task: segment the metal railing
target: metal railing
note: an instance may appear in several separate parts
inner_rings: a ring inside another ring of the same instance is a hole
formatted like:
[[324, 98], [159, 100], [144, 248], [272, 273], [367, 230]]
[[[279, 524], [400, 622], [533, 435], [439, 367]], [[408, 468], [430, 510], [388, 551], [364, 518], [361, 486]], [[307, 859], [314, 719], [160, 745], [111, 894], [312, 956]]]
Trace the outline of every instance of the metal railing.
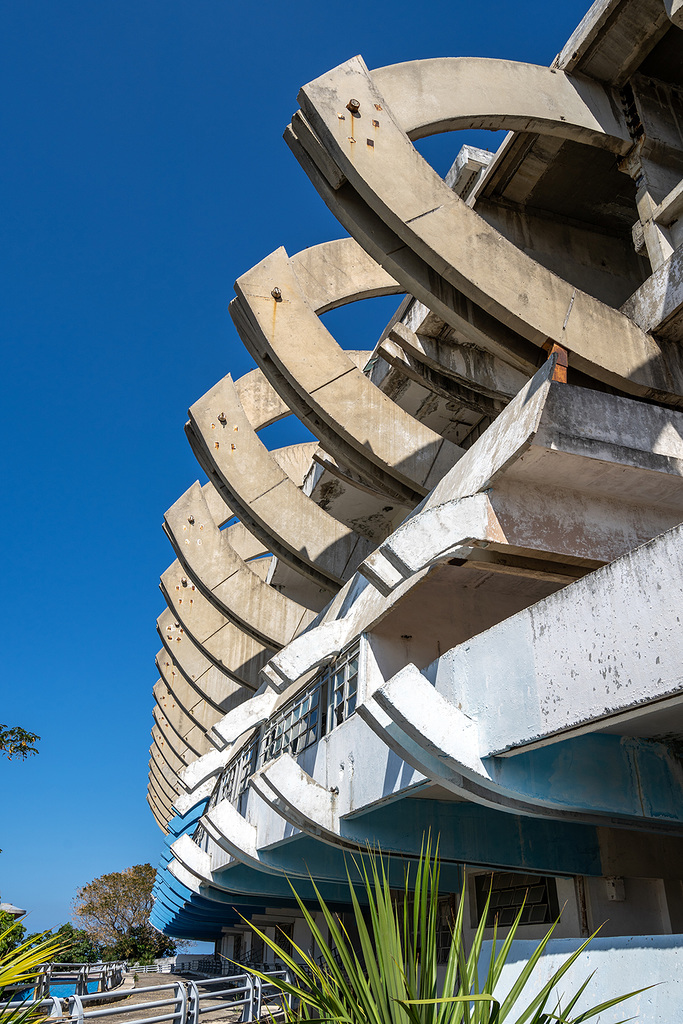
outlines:
[[172, 960], [166, 963], [146, 965], [132, 964], [128, 965], [128, 970], [137, 974], [160, 973], [175, 973], [175, 965]]
[[[188, 982], [188, 1015], [187, 1024], [200, 1024], [200, 1016], [204, 1013], [209, 1013], [229, 1008], [234, 1010], [242, 1006], [241, 1022], [260, 1021], [263, 1006], [268, 1003], [268, 1018], [273, 1019], [284, 1015], [284, 1003], [291, 1007], [291, 999], [280, 992], [279, 988], [272, 982], [266, 982], [259, 978], [246, 972], [225, 977], [220, 977]], [[267, 977], [289, 980], [288, 971], [269, 971]], [[273, 1002], [277, 1006], [273, 1010]]]
[[246, 972], [231, 975], [188, 981], [186, 987], [183, 982], [145, 987], [133, 992], [158, 995], [150, 1001], [121, 1004], [120, 994], [115, 992], [71, 996], [68, 1002], [68, 1018], [63, 1016], [58, 1000], [53, 1000], [57, 1007], [56, 1015], [66, 1024], [86, 1024], [115, 1015], [126, 1018], [141, 1011], [159, 1011], [135, 1017], [135, 1024], [164, 1024], [171, 1021], [180, 1024], [200, 1024], [201, 1015], [227, 1009], [241, 1010], [240, 1021], [246, 1023], [260, 1020], [263, 1009], [267, 1006], [269, 1017], [277, 1018], [284, 1016], [284, 1004], [291, 1005], [289, 998], [281, 993], [274, 981], [279, 978], [290, 980], [285, 970], [267, 971], [267, 977], [274, 980], [268, 982]]
[[[135, 1019], [142, 1024], [159, 1024], [176, 1021], [180, 1024], [186, 1024], [187, 1016], [187, 995], [184, 984], [177, 982], [171, 984], [150, 986], [138, 991], [146, 994], [152, 992], [169, 994], [158, 999], [130, 1004], [126, 1003], [125, 1007], [121, 1007], [119, 993], [114, 992], [106, 994], [100, 993], [89, 995], [74, 995], [69, 998], [68, 1017], [73, 1024], [78, 1024], [115, 1015], [127, 1015], [139, 1011], [160, 1010], [171, 1005], [173, 1009], [160, 1013]], [[116, 1005], [110, 1007], [101, 1004], [116, 1000]], [[93, 1003], [99, 1004], [89, 1010]]]
[[30, 1009], [45, 1011], [46, 1016], [50, 1018], [58, 1017], [62, 1017], [62, 1007], [61, 1000], [56, 997], [41, 999], [35, 999], [16, 1001], [4, 1001], [0, 1002], [0, 1021], [7, 1014], [15, 1013], [19, 1007], [21, 1013]]
[[[22, 1009], [33, 1008], [43, 1010], [47, 1017], [62, 1024], [88, 1024], [114, 1016], [120, 1019], [132, 1019], [138, 1024], [200, 1024], [202, 1015], [228, 1009], [236, 1011], [241, 1010], [240, 1021], [244, 1024], [260, 1020], [263, 1011], [267, 1010], [268, 1017], [276, 1019], [284, 1017], [285, 1003], [291, 1007], [291, 999], [283, 994], [275, 983], [276, 979], [290, 980], [286, 970], [264, 970], [267, 981], [245, 971], [214, 977], [154, 985], [121, 992], [117, 990], [92, 993], [77, 993], [67, 998], [49, 997], [0, 1004], [0, 1020], [5, 1010], [15, 1010], [19, 1004]], [[167, 970], [168, 964], [155, 965], [144, 968], [137, 968], [138, 972]], [[101, 968], [108, 965], [57, 965]], [[144, 993], [145, 1001], [127, 1001]]]
[[88, 994], [88, 985], [97, 981], [97, 993], [107, 992], [122, 984], [126, 963], [117, 961], [92, 964], [50, 963], [41, 965], [37, 973], [34, 987], [35, 999], [51, 998], [51, 984], [74, 984], [76, 994], [83, 995]]

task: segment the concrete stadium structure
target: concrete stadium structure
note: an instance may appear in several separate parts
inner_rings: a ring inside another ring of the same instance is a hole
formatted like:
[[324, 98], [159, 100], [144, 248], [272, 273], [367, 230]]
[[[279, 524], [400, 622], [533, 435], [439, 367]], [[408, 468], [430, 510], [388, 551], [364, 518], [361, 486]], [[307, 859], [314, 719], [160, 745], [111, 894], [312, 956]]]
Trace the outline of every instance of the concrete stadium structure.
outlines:
[[[186, 434], [208, 482], [192, 484], [163, 518], [176, 559], [160, 580], [163, 595], [148, 800], [168, 843], [157, 877], [153, 923], [172, 935], [215, 940], [220, 951], [235, 959], [264, 956], [248, 922], [310, 944], [288, 888], [291, 878], [304, 898], [313, 897], [309, 872], [340, 914], [347, 909], [345, 854], [379, 844], [398, 886], [428, 831], [441, 837], [444, 936], [466, 867], [467, 928], [475, 929], [489, 885], [503, 927], [527, 891], [523, 940], [538, 938], [564, 904], [557, 940], [570, 948], [606, 919], [601, 940], [630, 981], [668, 980], [640, 1005], [643, 1020], [683, 1020], [671, 959], [683, 953], [683, 243], [683, 6], [680, 0], [597, 0], [550, 68], [479, 58], [425, 59], [370, 71], [358, 56], [305, 86], [284, 139], [348, 235], [291, 256], [280, 247], [237, 281], [230, 314], [257, 367], [238, 381], [227, 375], [190, 408]], [[405, 296], [373, 351], [344, 351], [323, 324], [323, 313], [359, 299], [392, 294]], [[469, 127], [509, 130], [495, 155], [465, 145], [443, 180], [413, 145], [427, 135]], [[258, 433], [287, 415], [297, 416], [317, 440], [269, 452]]]

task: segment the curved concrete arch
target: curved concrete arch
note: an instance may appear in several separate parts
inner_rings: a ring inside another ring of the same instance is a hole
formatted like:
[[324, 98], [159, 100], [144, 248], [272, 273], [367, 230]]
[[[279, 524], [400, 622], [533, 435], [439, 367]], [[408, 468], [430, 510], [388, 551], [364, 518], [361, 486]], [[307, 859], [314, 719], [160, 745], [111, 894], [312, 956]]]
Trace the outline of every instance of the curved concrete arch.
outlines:
[[210, 481], [202, 486], [202, 494], [214, 522], [219, 529], [226, 528], [222, 531], [229, 537], [231, 546], [244, 561], [261, 558], [269, 553], [265, 547], [238, 521], [226, 526], [228, 522], [236, 517], [214, 485]]
[[[199, 695], [207, 699], [226, 713], [231, 707], [245, 699], [249, 692], [240, 681], [223, 669], [218, 667], [206, 657], [201, 649], [184, 630], [174, 614], [167, 608], [157, 619], [157, 632], [162, 642], [164, 655], [162, 675], [173, 666], [184, 676], [188, 683], [196, 689]], [[165, 665], [166, 658], [170, 659], [169, 665]], [[159, 652], [158, 659], [163, 652]]]
[[162, 832], [166, 835], [168, 832], [168, 822], [169, 820], [163, 812], [159, 808], [154, 798], [148, 792], [146, 795], [146, 799], [154, 819]]
[[186, 790], [187, 786], [182, 779], [182, 770], [187, 767], [183, 761], [172, 751], [169, 745], [159, 733], [159, 726], [155, 723], [152, 730], [152, 744], [150, 747], [150, 754], [159, 765], [163, 761], [168, 768], [179, 779], [181, 790]]
[[260, 684], [259, 672], [273, 652], [244, 632], [211, 604], [193, 583], [187, 581], [184, 569], [177, 560], [161, 576], [160, 587], [168, 606], [186, 633], [212, 662], [249, 690], [256, 690]]
[[[281, 394], [286, 387], [287, 403], [304, 419], [330, 452], [371, 480], [382, 473], [382, 485], [399, 490], [403, 501], [416, 503], [457, 460], [463, 451], [402, 409], [370, 381], [340, 347], [319, 318], [315, 307], [309, 304], [297, 274], [298, 262], [281, 247], [236, 281], [237, 299], [230, 304], [231, 315], [246, 347]], [[385, 271], [373, 264], [352, 238], [316, 246], [303, 264], [315, 287], [310, 289], [320, 307], [330, 308], [366, 295], [402, 292]], [[270, 292], [276, 287], [280, 294], [276, 300]]]
[[595, 80], [542, 66], [493, 58], [461, 57], [442, 57], [410, 61], [375, 69], [371, 74], [376, 87], [385, 97], [393, 115], [402, 125], [409, 125], [408, 134], [411, 141], [442, 132], [472, 128], [499, 130], [503, 125], [509, 131], [522, 131], [548, 134], [603, 148], [620, 155], [627, 153], [633, 144], [622, 110], [619, 96]]
[[246, 820], [229, 800], [224, 799], [206, 811], [202, 818], [201, 822], [207, 833], [219, 847], [236, 860], [265, 873], [283, 875], [285, 871], [273, 864], [267, 854], [258, 850], [258, 828]]
[[[292, 414], [292, 410], [258, 366], [245, 374], [234, 383], [242, 406], [254, 430], [258, 431]], [[349, 351], [347, 354], [357, 367], [362, 368], [368, 361], [373, 352], [366, 351]], [[308, 287], [315, 288], [315, 281], [311, 280]], [[365, 258], [369, 259], [363, 251], [359, 250]]]
[[176, 792], [185, 791], [187, 788], [180, 775], [180, 764], [178, 768], [172, 767], [169, 762], [163, 755], [158, 746], [153, 742], [150, 748], [150, 768], [154, 764], [163, 777], [164, 776]]
[[213, 725], [223, 717], [223, 712], [205, 700], [185, 679], [181, 673], [172, 670], [162, 673], [161, 678], [170, 694], [174, 698], [185, 714], [200, 729], [207, 732], [211, 730]]
[[[680, 768], [650, 743], [634, 740], [629, 748], [616, 736], [591, 735], [567, 742], [588, 744], [587, 756], [568, 756], [560, 743], [516, 758], [481, 757], [476, 722], [443, 697], [414, 665], [409, 665], [374, 691], [361, 717], [410, 763], [417, 763], [427, 777], [465, 799], [517, 813], [571, 820], [609, 827], [636, 827], [654, 832], [683, 833]], [[374, 716], [373, 706], [381, 708], [393, 727], [388, 729]], [[535, 773], [523, 759], [531, 757], [540, 755]], [[648, 778], [656, 778], [656, 785], [647, 787]], [[584, 794], [590, 792], [590, 803], [586, 805]]]
[[154, 756], [164, 761], [168, 766], [170, 770], [180, 777], [180, 773], [187, 767], [186, 763], [180, 759], [170, 746], [166, 743], [165, 738], [161, 733], [159, 727], [155, 722], [151, 730], [152, 740], [152, 744], [150, 750]]
[[[168, 719], [161, 706], [156, 702], [152, 709], [152, 715], [158, 727], [166, 742], [171, 748], [176, 756], [187, 765], [202, 754], [190, 746], [174, 727]], [[207, 749], [212, 747], [207, 742]]]
[[182, 790], [178, 778], [168, 767], [166, 763], [160, 757], [158, 761], [151, 757], [149, 763], [149, 774], [164, 781], [165, 787], [169, 794], [172, 794], [174, 802]]
[[189, 835], [182, 835], [171, 844], [170, 850], [174, 858], [182, 867], [206, 886], [216, 890], [229, 893], [231, 891], [216, 880], [212, 866], [212, 859], [211, 854], [201, 849]]
[[[316, 173], [314, 182], [350, 232], [404, 284], [405, 288], [476, 343], [513, 358], [522, 369], [533, 369], [533, 350], [552, 340], [570, 351], [570, 365], [624, 391], [673, 404], [683, 404], [683, 364], [674, 348], [654, 339], [623, 314], [578, 289], [528, 257], [463, 202], [415, 150], [408, 135], [413, 129], [428, 135], [426, 124], [398, 123], [392, 108], [410, 110], [412, 104], [400, 102], [405, 88], [411, 86], [411, 75], [403, 81], [400, 72], [380, 74], [378, 81], [391, 82], [393, 93], [385, 96], [364, 63], [358, 56], [302, 88], [300, 95], [301, 108], [315, 135], [306, 145], [315, 162], [317, 146], [339, 169], [336, 194]], [[539, 121], [537, 129], [567, 132], [569, 122], [556, 121], [549, 98], [553, 91], [537, 96], [547, 107], [547, 117]], [[490, 318], [492, 330], [472, 330], [472, 306]], [[387, 233], [410, 249], [408, 258], [389, 259], [386, 243], [398, 249]], [[341, 114], [351, 96], [360, 102], [358, 116]], [[457, 110], [461, 98], [452, 94], [450, 111], [467, 121], [467, 110]], [[447, 108], [437, 115], [437, 126], [451, 117]], [[345, 197], [344, 180], [355, 196]], [[565, 81], [548, 71], [547, 80]], [[458, 312], [458, 304], [468, 308], [466, 317]], [[370, 221], [379, 225], [379, 234], [373, 227], [368, 235]], [[555, 91], [564, 97], [564, 85]], [[502, 116], [498, 127], [507, 126]]]
[[177, 788], [163, 775], [161, 771], [157, 769], [156, 765], [151, 763], [148, 773], [148, 780], [150, 784], [153, 784], [159, 793], [164, 795], [173, 804], [177, 796]]
[[259, 577], [232, 547], [227, 531], [220, 531], [212, 518], [202, 488], [195, 482], [165, 514], [166, 531], [178, 558], [197, 587], [218, 610], [261, 644], [274, 649], [280, 649], [312, 621], [316, 613], [282, 594]]
[[163, 811], [164, 815], [168, 815], [167, 821], [170, 821], [173, 817], [172, 802], [157, 785], [154, 779], [148, 779], [148, 790], [155, 798], [159, 808]]
[[228, 375], [191, 407], [187, 430], [190, 443], [201, 466], [239, 516], [240, 520], [279, 558], [324, 588], [334, 592], [369, 552], [371, 543], [332, 517], [300, 490], [259, 439], [242, 407], [232, 378]]
[[198, 682], [189, 679], [165, 647], [158, 652], [156, 659], [156, 665], [161, 676], [173, 691], [175, 677], [180, 676], [186, 684], [194, 690], [197, 700], [201, 699], [211, 708], [218, 712], [219, 718], [246, 699], [247, 695], [243, 686], [238, 683], [226, 680], [225, 675], [213, 665]]
[[172, 812], [168, 811], [164, 805], [160, 803], [155, 793], [148, 788], [146, 798], [155, 819], [164, 834], [169, 834], [168, 824], [172, 819]]
[[210, 749], [218, 747], [219, 743], [211, 734], [204, 731], [186, 711], [164, 681], [159, 679], [153, 688], [153, 694], [156, 703], [163, 713], [169, 725], [180, 739], [193, 751], [199, 756]]
[[291, 415], [292, 411], [264, 375], [261, 369], [257, 367], [244, 375], [234, 383], [242, 406], [254, 430], [258, 431], [278, 421]]

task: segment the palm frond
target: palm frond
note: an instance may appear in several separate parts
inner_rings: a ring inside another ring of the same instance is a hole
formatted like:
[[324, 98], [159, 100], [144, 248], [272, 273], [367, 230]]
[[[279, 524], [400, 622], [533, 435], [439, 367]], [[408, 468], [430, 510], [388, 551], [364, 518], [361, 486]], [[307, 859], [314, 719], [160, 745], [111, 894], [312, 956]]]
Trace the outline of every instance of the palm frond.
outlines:
[[562, 1012], [558, 985], [595, 936], [591, 936], [566, 958], [540, 990], [533, 983], [540, 962], [558, 922], [552, 924], [504, 997], [495, 995], [525, 909], [524, 902], [501, 944], [494, 924], [491, 954], [485, 978], [479, 979], [479, 966], [490, 907], [490, 892], [468, 952], [464, 936], [464, 888], [456, 909], [445, 964], [439, 963], [439, 848], [428, 835], [423, 841], [421, 855], [406, 873], [403, 890], [398, 899], [390, 886], [388, 870], [380, 852], [371, 849], [351, 862], [356, 878], [347, 864], [350, 906], [359, 949], [355, 949], [340, 917], [330, 910], [311, 878], [326, 936], [292, 884], [292, 890], [315, 945], [320, 949], [320, 963], [291, 943], [301, 962], [253, 925], [249, 925], [289, 971], [290, 980], [273, 979], [257, 971], [253, 972], [291, 999], [284, 1012], [290, 1022], [350, 1024], [501, 1024], [508, 1019], [511, 1024], [580, 1024], [646, 989], [641, 989], [605, 1001], [571, 1017], [592, 976], [578, 987]]

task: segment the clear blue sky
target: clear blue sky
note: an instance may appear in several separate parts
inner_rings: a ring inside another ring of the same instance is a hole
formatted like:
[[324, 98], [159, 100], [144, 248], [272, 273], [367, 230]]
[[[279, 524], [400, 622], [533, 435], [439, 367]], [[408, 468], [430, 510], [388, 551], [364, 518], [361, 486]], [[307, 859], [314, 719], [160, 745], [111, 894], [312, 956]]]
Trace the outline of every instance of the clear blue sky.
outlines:
[[[32, 931], [67, 921], [76, 888], [102, 873], [158, 858], [162, 840], [145, 801], [157, 616], [163, 607], [157, 579], [174, 557], [161, 531], [162, 513], [200, 474], [183, 433], [187, 407], [229, 370], [237, 377], [251, 366], [226, 313], [234, 279], [282, 243], [291, 252], [342, 234], [281, 139], [301, 85], [359, 52], [371, 68], [430, 55], [482, 55], [549, 64], [585, 12], [585, 0], [467, 2], [236, 4], [221, 0], [6, 0], [0, 16], [2, 255], [3, 514], [6, 554], [2, 567], [2, 720], [41, 733], [40, 754], [26, 763], [0, 761], [0, 891], [2, 899], [30, 909]], [[371, 347], [389, 311], [377, 302], [362, 321], [356, 311], [335, 314], [333, 330], [347, 347]], [[424, 150], [443, 173], [463, 140], [454, 137], [426, 143]], [[271, 428], [271, 447], [297, 438], [295, 428]]]

